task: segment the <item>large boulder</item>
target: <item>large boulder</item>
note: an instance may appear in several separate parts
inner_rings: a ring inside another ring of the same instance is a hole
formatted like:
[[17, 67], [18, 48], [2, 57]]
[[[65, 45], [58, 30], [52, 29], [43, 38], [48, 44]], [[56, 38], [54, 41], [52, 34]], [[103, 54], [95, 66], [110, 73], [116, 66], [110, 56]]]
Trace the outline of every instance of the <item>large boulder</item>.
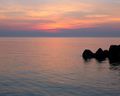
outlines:
[[85, 60], [90, 59], [94, 57], [94, 53], [91, 51], [87, 49], [83, 52], [83, 54], [82, 55]]
[[116, 46], [118, 45], [111, 45], [109, 49], [109, 56], [108, 56], [110, 63], [116, 63], [120, 62], [120, 45]]

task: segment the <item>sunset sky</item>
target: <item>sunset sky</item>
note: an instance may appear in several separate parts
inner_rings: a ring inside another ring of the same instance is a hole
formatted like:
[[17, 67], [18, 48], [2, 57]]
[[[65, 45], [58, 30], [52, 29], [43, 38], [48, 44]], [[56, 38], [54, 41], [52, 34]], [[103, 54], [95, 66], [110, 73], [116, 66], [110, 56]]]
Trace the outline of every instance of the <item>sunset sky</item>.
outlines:
[[0, 36], [120, 36], [120, 0], [0, 0]]

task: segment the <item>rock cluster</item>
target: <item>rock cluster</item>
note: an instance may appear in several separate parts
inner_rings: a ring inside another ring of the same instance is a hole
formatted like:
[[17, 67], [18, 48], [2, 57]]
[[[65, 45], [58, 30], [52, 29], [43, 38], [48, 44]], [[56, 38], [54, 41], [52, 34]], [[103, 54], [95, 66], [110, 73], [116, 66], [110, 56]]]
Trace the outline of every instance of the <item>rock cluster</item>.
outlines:
[[94, 54], [91, 50], [87, 49], [85, 50], [82, 55], [85, 60], [91, 59], [94, 58], [99, 61], [102, 61], [106, 59], [107, 57], [109, 59], [110, 63], [114, 64], [112, 63], [119, 64], [120, 66], [120, 45], [111, 45], [109, 49], [110, 50], [102, 50], [100, 47]]

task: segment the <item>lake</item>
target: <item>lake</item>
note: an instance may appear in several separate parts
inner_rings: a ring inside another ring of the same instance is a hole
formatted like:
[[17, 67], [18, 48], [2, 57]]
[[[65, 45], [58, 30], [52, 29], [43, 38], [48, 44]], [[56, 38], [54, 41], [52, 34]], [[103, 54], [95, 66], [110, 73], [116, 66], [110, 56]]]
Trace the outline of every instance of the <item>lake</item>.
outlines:
[[111, 65], [110, 65], [108, 60], [102, 61], [104, 62], [99, 62], [94, 59], [91, 60], [87, 62], [83, 60], [82, 56], [82, 52], [86, 49], [90, 49], [94, 52], [99, 48], [108, 49], [111, 44], [120, 44], [120, 38], [14, 38], [10, 37], [12, 38], [0, 38], [0, 96], [120, 96], [120, 70], [114, 70]]

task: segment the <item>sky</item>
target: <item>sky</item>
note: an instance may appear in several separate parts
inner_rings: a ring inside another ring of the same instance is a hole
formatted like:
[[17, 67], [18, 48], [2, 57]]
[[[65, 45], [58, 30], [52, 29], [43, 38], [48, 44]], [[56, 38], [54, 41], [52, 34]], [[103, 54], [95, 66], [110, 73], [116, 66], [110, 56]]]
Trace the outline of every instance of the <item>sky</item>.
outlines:
[[76, 37], [83, 36], [81, 37], [88, 36], [102, 36], [102, 37], [106, 36], [115, 37], [119, 37], [120, 35], [120, 0], [0, 0], [0, 36], [49, 36], [72, 37]]

